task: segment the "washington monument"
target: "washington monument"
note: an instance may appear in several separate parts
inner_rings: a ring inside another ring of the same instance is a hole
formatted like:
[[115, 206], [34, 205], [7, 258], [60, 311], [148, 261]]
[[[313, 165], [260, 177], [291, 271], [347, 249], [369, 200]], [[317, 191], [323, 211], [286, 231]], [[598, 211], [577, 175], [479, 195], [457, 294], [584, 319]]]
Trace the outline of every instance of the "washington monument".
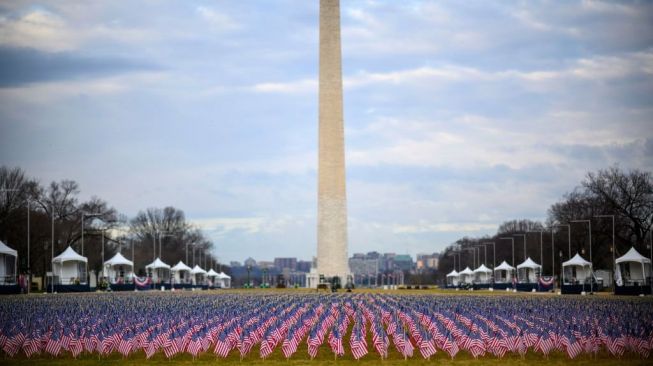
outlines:
[[319, 150], [318, 183], [318, 212], [317, 273], [329, 277], [338, 276], [344, 285], [350, 273], [348, 264], [347, 211], [344, 145], [343, 101], [341, 56], [340, 25], [340, 13], [339, 0], [320, 0], [319, 23]]

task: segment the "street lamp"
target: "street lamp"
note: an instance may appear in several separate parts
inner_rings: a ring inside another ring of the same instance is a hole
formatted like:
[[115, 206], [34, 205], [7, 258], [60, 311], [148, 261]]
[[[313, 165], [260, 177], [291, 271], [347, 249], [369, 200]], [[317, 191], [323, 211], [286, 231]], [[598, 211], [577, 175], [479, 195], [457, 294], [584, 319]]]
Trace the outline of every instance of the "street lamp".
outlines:
[[250, 286], [250, 278], [251, 266], [249, 263], [246, 268], [247, 268], [247, 287], [245, 288], [249, 288]]
[[523, 237], [524, 247], [524, 260], [526, 260], [527, 256], [526, 236], [526, 234], [512, 234], [515, 236], [521, 236]]
[[54, 215], [54, 206], [51, 206], [51, 272], [51, 293], [55, 294], [54, 293], [54, 270], [53, 266], [54, 252], [54, 244], [55, 246], [54, 239], [54, 224], [55, 220]]
[[493, 248], [493, 270], [496, 266], [495, 246], [495, 242], [491, 241], [493, 242], [483, 242], [484, 245], [487, 245], [492, 244]]
[[568, 231], [568, 259], [571, 259], [571, 229], [570, 225], [566, 224], [559, 224], [557, 225], [553, 225], [553, 227], [566, 227]]
[[512, 246], [512, 261], [511, 265], [514, 267], [515, 266], [514, 247], [514, 238], [510, 237], [511, 238], [498, 238], [501, 240], [511, 240]]
[[541, 254], [540, 259], [540, 263], [543, 267], [543, 231], [539, 230], [540, 231], [527, 231], [527, 233], [540, 233], [540, 249]]
[[84, 227], [85, 217], [98, 217], [104, 215], [104, 213], [88, 213], [83, 211], [82, 213], [81, 222], [81, 254], [83, 257], [84, 253]]
[[161, 242], [162, 237], [176, 237], [173, 234], [165, 232], [159, 232], [157, 231], [159, 238], [159, 256], [161, 260], [163, 260], [162, 253], [162, 240]]
[[612, 277], [613, 291], [614, 293], [615, 287], [614, 280], [614, 276], [616, 268], [615, 269], [616, 263], [615, 254], [616, 250], [615, 245], [615, 215], [595, 215], [595, 217], [602, 218], [608, 218], [608, 217], [612, 219], [612, 243], [611, 250], [613, 259], [612, 263], [613, 265]]
[[591, 226], [591, 220], [573, 220], [569, 222], [572, 223], [588, 223], [589, 243], [589, 249], [590, 259], [591, 269], [592, 275], [590, 279], [590, 292], [593, 293], [593, 270], [592, 249], [592, 242], [591, 233], [592, 235]]

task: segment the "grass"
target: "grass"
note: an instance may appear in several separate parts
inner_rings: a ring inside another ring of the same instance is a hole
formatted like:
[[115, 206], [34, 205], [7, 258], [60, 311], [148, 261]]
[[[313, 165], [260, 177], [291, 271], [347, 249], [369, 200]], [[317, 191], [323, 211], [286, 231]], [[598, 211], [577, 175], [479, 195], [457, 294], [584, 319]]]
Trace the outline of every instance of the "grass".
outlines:
[[546, 359], [540, 354], [529, 352], [523, 359], [517, 355], [508, 355], [501, 359], [489, 355], [475, 360], [468, 353], [460, 352], [453, 361], [443, 352], [439, 352], [429, 360], [423, 359], [417, 350], [411, 359], [405, 360], [395, 349], [389, 350], [389, 358], [382, 361], [374, 351], [357, 361], [348, 354], [336, 360], [327, 346], [323, 346], [315, 359], [311, 360], [308, 356], [305, 343], [302, 348], [287, 361], [278, 347], [268, 359], [263, 360], [258, 357], [258, 352], [253, 352], [241, 361], [236, 351], [224, 359], [216, 357], [210, 350], [194, 359], [188, 354], [179, 355], [168, 361], [162, 353], [158, 353], [147, 361], [142, 351], [125, 358], [115, 353], [107, 357], [98, 358], [97, 356], [83, 355], [75, 359], [69, 356], [55, 358], [49, 357], [34, 357], [30, 359], [24, 357], [0, 359], [0, 365], [25, 366], [39, 366], [52, 365], [56, 366], [117, 365], [165, 365], [169, 366], [192, 365], [261, 365], [270, 366], [317, 365], [355, 365], [359, 366], [374, 365], [454, 365], [458, 366], [471, 365], [495, 365], [499, 366], [528, 365], [574, 365], [579, 366], [626, 365], [650, 365], [652, 361], [639, 358], [632, 354], [620, 359], [610, 358], [606, 353], [601, 353], [595, 358], [583, 354], [572, 361], [563, 353], [553, 353]]

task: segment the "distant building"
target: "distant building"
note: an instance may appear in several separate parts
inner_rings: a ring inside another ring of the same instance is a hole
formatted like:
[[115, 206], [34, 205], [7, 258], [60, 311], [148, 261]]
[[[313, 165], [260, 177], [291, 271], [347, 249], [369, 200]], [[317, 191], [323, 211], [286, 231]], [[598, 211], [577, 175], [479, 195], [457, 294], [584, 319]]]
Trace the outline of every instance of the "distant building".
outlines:
[[298, 262], [297, 260], [297, 265], [296, 270], [299, 272], [306, 272], [306, 273], [310, 272], [312, 262], [311, 261], [307, 261], [299, 260]]
[[274, 262], [270, 261], [258, 261], [257, 264], [258, 267], [262, 269], [271, 269], [275, 267], [274, 264]]
[[369, 259], [357, 257], [349, 258], [349, 266], [352, 274], [357, 275], [364, 275], [375, 274], [379, 272], [379, 259]]
[[414, 264], [411, 256], [406, 254], [402, 254], [404, 255], [397, 255], [393, 257], [394, 266], [396, 269], [404, 271], [410, 271], [414, 268]]
[[230, 267], [242, 267], [242, 263], [237, 261], [231, 261], [230, 263]]
[[428, 270], [434, 270], [438, 268], [439, 257], [439, 253], [426, 254], [422, 253], [417, 255], [416, 266], [415, 266], [417, 271]]
[[[297, 269], [297, 258], [292, 257], [282, 258], [274, 258], [274, 267], [282, 271], [285, 269], [288, 269], [292, 271], [296, 271]], [[310, 267], [309, 265], [309, 269], [310, 271]]]
[[366, 258], [369, 259], [379, 259], [381, 258], [381, 254], [375, 251], [374, 251], [366, 253]]

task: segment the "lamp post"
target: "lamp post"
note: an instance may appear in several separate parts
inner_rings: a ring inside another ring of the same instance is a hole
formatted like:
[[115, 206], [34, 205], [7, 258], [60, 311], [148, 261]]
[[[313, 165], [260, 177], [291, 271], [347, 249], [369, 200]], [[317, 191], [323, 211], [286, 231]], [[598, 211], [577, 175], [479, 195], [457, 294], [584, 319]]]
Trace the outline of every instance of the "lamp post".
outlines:
[[612, 261], [613, 267], [612, 276], [612, 280], [613, 292], [615, 291], [614, 276], [616, 263], [615, 254], [616, 250], [615, 245], [615, 215], [595, 215], [595, 217], [602, 218], [611, 218], [612, 220], [612, 243], [611, 250], [613, 259]]
[[543, 267], [543, 231], [539, 230], [540, 231], [527, 231], [527, 233], [540, 233], [540, 255], [540, 263]]
[[571, 259], [571, 226], [568, 224], [559, 224], [557, 225], [553, 225], [553, 227], [566, 227], [568, 231], [568, 259]]
[[484, 245], [490, 245], [490, 243], [493, 247], [493, 271], [496, 266], [496, 259], [495, 242], [493, 241], [491, 242], [483, 242]]
[[250, 279], [251, 265], [248, 264], [246, 268], [247, 268], [247, 287], [245, 288], [249, 288], [250, 286]]
[[590, 264], [591, 266], [590, 288], [590, 293], [593, 293], [593, 276], [594, 278], [593, 271], [592, 249], [591, 226], [591, 220], [573, 220], [569, 222], [572, 223], [588, 223], [589, 243]]
[[649, 273], [651, 289], [651, 295], [653, 295], [653, 227], [649, 232], [649, 240], [650, 260]]
[[162, 237], [176, 237], [173, 234], [165, 232], [156, 232], [158, 233], [159, 241], [159, 256], [161, 260], [163, 260], [162, 253]]
[[501, 240], [511, 240], [512, 246], [512, 261], [511, 265], [514, 267], [515, 265], [514, 260], [515, 262], [514, 251], [514, 238], [510, 237], [511, 238], [498, 238]]
[[528, 259], [527, 258], [527, 253], [526, 238], [526, 234], [512, 234], [515, 236], [521, 236], [523, 237], [524, 247], [524, 260]]
[[53, 266], [54, 252], [54, 244], [55, 246], [54, 239], [54, 224], [55, 220], [54, 215], [54, 206], [51, 206], [51, 269], [52, 273], [51, 278], [51, 293], [55, 294], [54, 293], [54, 270]]
[[85, 217], [98, 217], [103, 215], [103, 213], [92, 213], [82, 212], [81, 223], [81, 254], [83, 257], [84, 253], [84, 229]]
[[156, 231], [153, 231], [151, 235], [152, 235], [153, 239], [153, 261], [157, 260], [156, 259]]

